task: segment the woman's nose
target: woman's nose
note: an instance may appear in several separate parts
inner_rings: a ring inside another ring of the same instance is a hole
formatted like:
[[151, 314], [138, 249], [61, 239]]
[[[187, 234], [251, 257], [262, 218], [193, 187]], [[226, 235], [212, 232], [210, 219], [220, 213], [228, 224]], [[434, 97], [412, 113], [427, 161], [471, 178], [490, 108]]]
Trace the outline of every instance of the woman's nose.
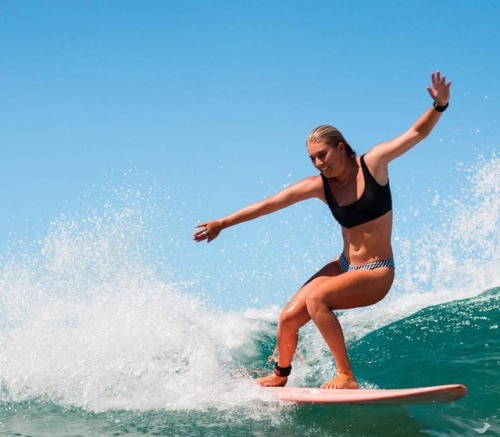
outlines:
[[317, 167], [321, 166], [323, 163], [323, 161], [319, 158], [315, 158], [314, 161], [314, 165]]

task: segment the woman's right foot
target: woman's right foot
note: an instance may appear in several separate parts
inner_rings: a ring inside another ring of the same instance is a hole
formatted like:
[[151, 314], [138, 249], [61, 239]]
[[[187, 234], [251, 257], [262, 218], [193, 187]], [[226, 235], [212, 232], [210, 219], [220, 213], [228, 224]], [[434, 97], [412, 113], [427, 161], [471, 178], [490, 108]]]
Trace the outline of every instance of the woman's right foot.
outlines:
[[266, 377], [258, 378], [256, 380], [259, 385], [263, 387], [283, 387], [286, 385], [288, 377], [281, 377], [274, 374], [271, 375]]
[[359, 388], [358, 384], [356, 380], [352, 374], [346, 374], [340, 373], [335, 377], [331, 380], [321, 385], [321, 388], [332, 389], [357, 389]]

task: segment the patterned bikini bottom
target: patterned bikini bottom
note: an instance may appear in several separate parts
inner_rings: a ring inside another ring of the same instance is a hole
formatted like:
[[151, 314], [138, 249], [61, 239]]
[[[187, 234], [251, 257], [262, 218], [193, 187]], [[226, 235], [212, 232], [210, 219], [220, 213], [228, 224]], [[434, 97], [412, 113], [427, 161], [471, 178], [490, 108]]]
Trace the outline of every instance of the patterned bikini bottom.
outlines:
[[379, 268], [384, 267], [389, 267], [395, 269], [394, 259], [392, 258], [370, 262], [365, 264], [356, 266], [350, 265], [345, 256], [343, 252], [342, 252], [339, 258], [340, 267], [343, 273], [355, 271], [360, 270], [370, 270]]

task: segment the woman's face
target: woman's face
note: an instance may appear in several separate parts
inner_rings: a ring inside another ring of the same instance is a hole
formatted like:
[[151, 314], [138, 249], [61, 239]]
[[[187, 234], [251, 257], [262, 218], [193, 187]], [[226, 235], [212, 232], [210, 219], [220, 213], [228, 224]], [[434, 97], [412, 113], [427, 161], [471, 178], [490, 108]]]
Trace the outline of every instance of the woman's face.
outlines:
[[333, 147], [322, 141], [317, 142], [309, 142], [307, 145], [308, 154], [314, 167], [320, 171], [325, 177], [330, 178], [335, 177], [339, 172], [339, 156], [340, 154], [339, 147]]

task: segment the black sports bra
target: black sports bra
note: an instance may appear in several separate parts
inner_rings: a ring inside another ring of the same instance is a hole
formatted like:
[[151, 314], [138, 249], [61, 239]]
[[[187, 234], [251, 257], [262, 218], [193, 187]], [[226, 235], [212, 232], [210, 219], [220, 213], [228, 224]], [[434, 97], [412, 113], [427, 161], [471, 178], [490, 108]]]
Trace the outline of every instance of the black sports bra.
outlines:
[[332, 193], [326, 177], [322, 173], [321, 175], [323, 182], [325, 196], [329, 207], [334, 217], [340, 225], [346, 228], [351, 228], [368, 222], [377, 219], [392, 209], [392, 200], [389, 182], [383, 186], [378, 183], [373, 177], [365, 164], [363, 154], [360, 159], [365, 185], [364, 190], [360, 198], [351, 204], [344, 206], [340, 206], [335, 199]]

